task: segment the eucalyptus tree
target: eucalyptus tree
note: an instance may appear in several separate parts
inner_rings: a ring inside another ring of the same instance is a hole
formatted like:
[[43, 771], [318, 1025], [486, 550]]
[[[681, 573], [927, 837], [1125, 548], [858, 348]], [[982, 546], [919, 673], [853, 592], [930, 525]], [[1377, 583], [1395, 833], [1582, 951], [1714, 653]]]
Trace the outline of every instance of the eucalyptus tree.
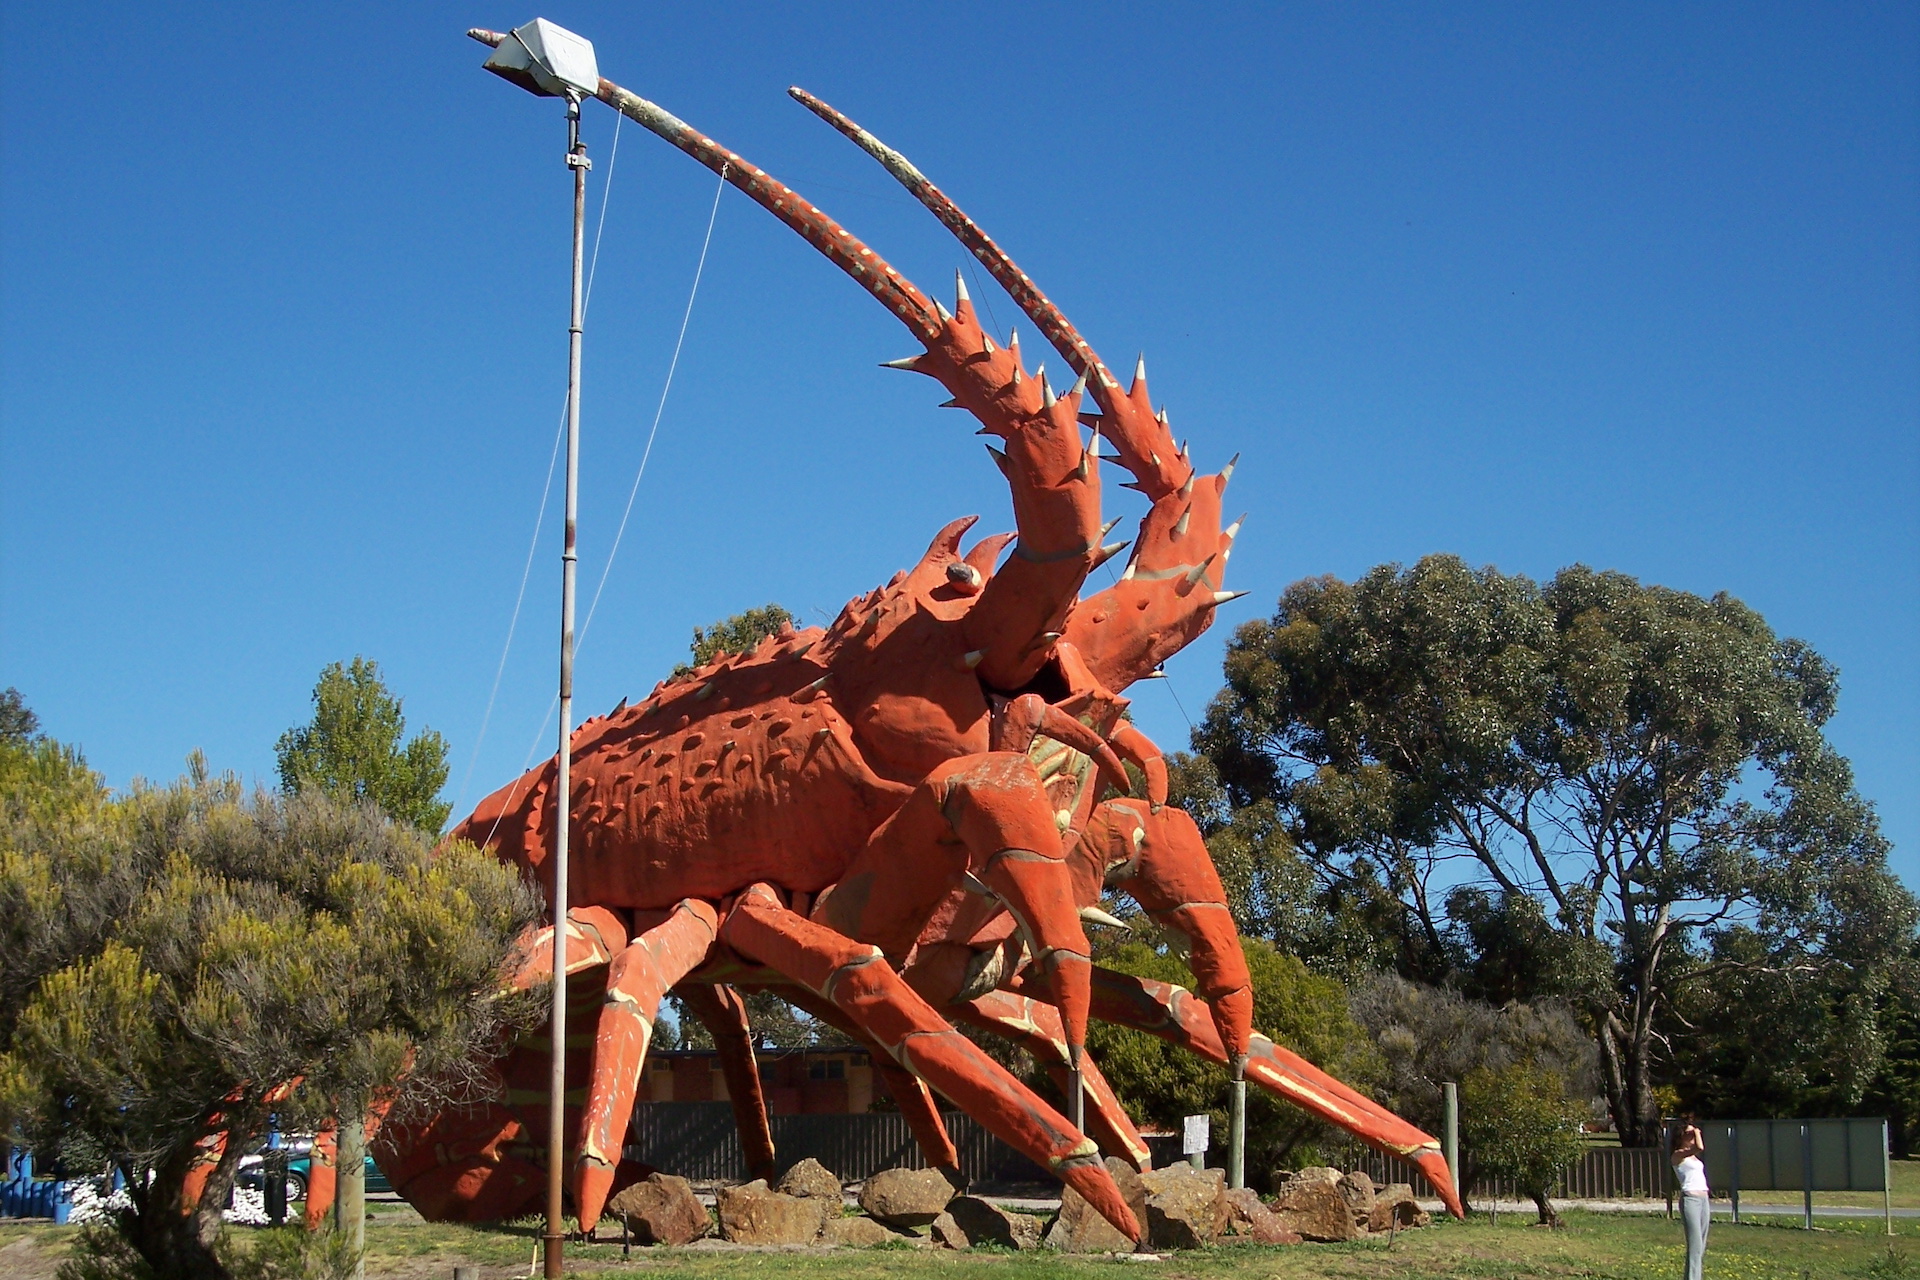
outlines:
[[1603, 1085], [1619, 1132], [1632, 1145], [1658, 1141], [1658, 1087], [1674, 1035], [1688, 1031], [1675, 997], [1757, 977], [1828, 994], [1835, 982], [1871, 993], [1913, 940], [1915, 901], [1886, 867], [1887, 844], [1845, 761], [1823, 733], [1838, 700], [1837, 670], [1804, 642], [1777, 637], [1757, 613], [1725, 594], [1707, 598], [1573, 565], [1545, 584], [1433, 555], [1409, 569], [1383, 565], [1353, 583], [1322, 577], [1293, 584], [1272, 618], [1243, 624], [1228, 647], [1225, 686], [1196, 736], [1235, 811], [1270, 803], [1293, 847], [1313, 865], [1324, 893], [1363, 903], [1396, 935], [1397, 966], [1416, 978], [1464, 980], [1497, 999], [1560, 995], [1582, 1010], [1599, 1049]]

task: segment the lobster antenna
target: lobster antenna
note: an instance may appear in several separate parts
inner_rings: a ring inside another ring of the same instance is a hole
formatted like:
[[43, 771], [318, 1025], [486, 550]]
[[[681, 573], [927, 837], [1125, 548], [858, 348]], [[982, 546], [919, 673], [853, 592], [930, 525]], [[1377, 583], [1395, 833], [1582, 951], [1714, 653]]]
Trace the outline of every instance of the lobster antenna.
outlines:
[[[1143, 481], [1150, 475], [1155, 493], [1177, 489], [1191, 468], [1177, 461], [1165, 428], [1152, 421], [1151, 411], [1132, 404], [1118, 380], [1076, 328], [990, 236], [904, 156], [827, 103], [796, 86], [788, 94], [870, 154], [938, 218], [989, 271], [1076, 372], [1089, 377], [1089, 388], [1103, 413], [1115, 419], [1106, 434], [1123, 452], [1123, 464]], [[1167, 436], [1166, 463], [1159, 460], [1161, 436]]]
[[596, 97], [697, 160], [794, 230], [857, 282], [924, 341], [936, 339], [945, 328], [937, 304], [860, 240], [808, 200], [738, 154], [729, 151], [661, 107], [603, 78]]

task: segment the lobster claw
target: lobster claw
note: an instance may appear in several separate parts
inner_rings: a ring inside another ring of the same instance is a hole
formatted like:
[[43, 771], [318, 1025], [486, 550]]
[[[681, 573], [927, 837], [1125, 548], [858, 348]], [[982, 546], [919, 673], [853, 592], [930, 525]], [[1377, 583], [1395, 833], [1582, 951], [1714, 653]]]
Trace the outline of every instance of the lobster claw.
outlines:
[[1147, 797], [1155, 813], [1167, 803], [1169, 791], [1169, 776], [1165, 758], [1147, 736], [1129, 722], [1122, 722], [1116, 729], [1110, 740], [1115, 748], [1129, 761], [1141, 769], [1147, 780]]
[[1251, 978], [1222, 885], [1202, 837], [1191, 817], [1181, 809], [1136, 801], [1116, 801], [1109, 812], [1130, 815], [1129, 831], [1115, 832], [1130, 849], [1132, 870], [1120, 883], [1156, 923], [1184, 938], [1197, 991], [1206, 1001], [1230, 1064], [1243, 1063], [1251, 1044], [1253, 1007]]
[[1086, 755], [1098, 766], [1108, 783], [1123, 794], [1132, 794], [1132, 783], [1112, 746], [1093, 729], [1035, 694], [1022, 694], [1005, 705], [995, 725], [995, 749], [1026, 753], [1036, 737], [1044, 735]]

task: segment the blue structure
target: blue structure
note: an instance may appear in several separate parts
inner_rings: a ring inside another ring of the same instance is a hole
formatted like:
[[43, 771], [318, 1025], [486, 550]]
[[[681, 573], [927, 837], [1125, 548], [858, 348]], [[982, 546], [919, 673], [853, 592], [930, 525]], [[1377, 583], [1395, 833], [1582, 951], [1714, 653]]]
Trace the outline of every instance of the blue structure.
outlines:
[[0, 1182], [0, 1218], [49, 1218], [61, 1226], [68, 1222], [72, 1206], [71, 1184], [61, 1181], [34, 1178], [32, 1154], [23, 1148], [14, 1147], [10, 1153], [5, 1180]]

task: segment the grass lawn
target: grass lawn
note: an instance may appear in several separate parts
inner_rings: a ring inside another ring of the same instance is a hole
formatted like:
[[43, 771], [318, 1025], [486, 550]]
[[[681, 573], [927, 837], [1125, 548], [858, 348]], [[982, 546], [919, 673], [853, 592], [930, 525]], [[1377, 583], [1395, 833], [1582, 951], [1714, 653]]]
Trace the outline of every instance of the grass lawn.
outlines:
[[[1123, 1274], [1194, 1280], [1302, 1280], [1329, 1276], [1362, 1280], [1446, 1280], [1579, 1277], [1583, 1280], [1672, 1280], [1681, 1273], [1680, 1225], [1657, 1215], [1575, 1214], [1564, 1231], [1542, 1232], [1517, 1215], [1503, 1215], [1498, 1224], [1444, 1222], [1430, 1229], [1347, 1245], [1274, 1248], [1227, 1246], [1140, 1264], [1051, 1254], [959, 1253], [898, 1247], [861, 1251], [634, 1250], [631, 1262], [622, 1264], [618, 1243], [569, 1246], [569, 1271], [632, 1271], [649, 1277], [727, 1280], [750, 1275], [775, 1280], [882, 1280], [1036, 1280], [1040, 1277], [1116, 1277]], [[1879, 1220], [1827, 1221], [1812, 1233], [1788, 1225], [1741, 1225], [1715, 1221], [1706, 1274], [1716, 1280], [1829, 1280], [1920, 1276], [1920, 1220], [1897, 1221], [1898, 1236], [1889, 1241]], [[383, 1280], [446, 1280], [455, 1264], [481, 1264], [485, 1280], [527, 1275], [536, 1227], [476, 1229], [398, 1220], [412, 1215], [379, 1214], [369, 1223], [368, 1275]], [[38, 1226], [0, 1228], [0, 1274], [25, 1280], [49, 1277], [71, 1231]]]

